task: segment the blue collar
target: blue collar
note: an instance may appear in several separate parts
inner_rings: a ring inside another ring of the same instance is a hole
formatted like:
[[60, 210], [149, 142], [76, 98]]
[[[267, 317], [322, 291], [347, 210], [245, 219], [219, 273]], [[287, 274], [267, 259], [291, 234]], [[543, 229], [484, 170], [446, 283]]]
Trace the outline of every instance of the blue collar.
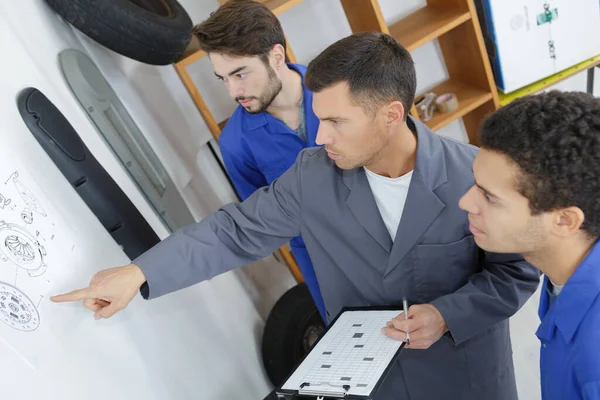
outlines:
[[551, 340], [555, 327], [559, 329], [567, 342], [571, 343], [576, 332], [589, 310], [600, 293], [600, 242], [596, 242], [593, 248], [566, 283], [563, 289], [550, 308], [549, 303], [549, 297], [545, 290], [548, 284], [548, 277], [544, 278], [543, 287], [539, 309], [539, 315], [542, 321], [536, 333], [541, 340]]

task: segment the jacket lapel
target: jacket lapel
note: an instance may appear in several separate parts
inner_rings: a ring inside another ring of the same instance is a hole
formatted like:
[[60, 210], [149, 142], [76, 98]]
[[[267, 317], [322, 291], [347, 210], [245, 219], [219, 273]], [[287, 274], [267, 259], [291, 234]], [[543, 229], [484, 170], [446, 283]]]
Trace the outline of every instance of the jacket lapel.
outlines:
[[348, 170], [342, 171], [343, 177], [343, 181], [350, 190], [350, 194], [346, 200], [346, 203], [357, 220], [374, 239], [389, 253], [392, 246], [392, 240], [385, 226], [373, 195], [365, 173], [361, 167], [353, 170]]
[[390, 272], [406, 255], [439, 214], [445, 206], [427, 185], [426, 185], [418, 171], [414, 171], [403, 213], [396, 235], [388, 265], [386, 270], [386, 274]]
[[435, 189], [447, 181], [444, 152], [439, 138], [423, 124], [415, 121], [410, 116], [408, 123], [412, 130], [416, 131], [418, 140], [416, 162], [405, 205], [386, 270], [386, 274], [390, 273], [404, 258], [445, 207], [444, 203], [434, 193]]

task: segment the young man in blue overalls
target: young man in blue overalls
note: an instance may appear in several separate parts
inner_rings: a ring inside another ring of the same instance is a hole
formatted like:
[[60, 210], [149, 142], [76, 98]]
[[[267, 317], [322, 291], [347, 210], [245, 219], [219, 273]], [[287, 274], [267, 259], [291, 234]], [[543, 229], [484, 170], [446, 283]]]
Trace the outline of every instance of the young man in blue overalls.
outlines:
[[[262, 4], [251, 1], [231, 1], [221, 7], [206, 20], [194, 28], [194, 33], [199, 40], [200, 46], [209, 56], [216, 76], [225, 83], [231, 97], [239, 104], [224, 128], [219, 139], [219, 144], [226, 169], [240, 197], [244, 200], [258, 189], [268, 185], [286, 171], [295, 161], [298, 154], [303, 148], [316, 146], [315, 142], [319, 121], [312, 111], [312, 93], [304, 87], [304, 77], [306, 66], [286, 62], [286, 45], [284, 33], [276, 16]], [[311, 260], [301, 237], [290, 240], [291, 249], [310, 292], [323, 319], [326, 320], [324, 304]]]
[[518, 99], [489, 116], [482, 125], [479, 141], [481, 149], [473, 165], [476, 184], [460, 201], [461, 207], [469, 213], [470, 228], [479, 247], [496, 252], [520, 253], [544, 274], [539, 307], [540, 324], [536, 333], [541, 343], [540, 365], [542, 400], [600, 400], [600, 254], [600, 204], [598, 197], [600, 187], [600, 100], [586, 93], [552, 91]]

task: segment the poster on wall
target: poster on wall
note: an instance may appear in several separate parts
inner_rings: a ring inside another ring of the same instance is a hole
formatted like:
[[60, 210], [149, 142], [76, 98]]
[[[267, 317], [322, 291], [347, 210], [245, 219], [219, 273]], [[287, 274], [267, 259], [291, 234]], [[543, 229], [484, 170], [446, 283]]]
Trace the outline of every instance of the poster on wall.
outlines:
[[580, 63], [600, 54], [600, 2], [595, 0], [479, 0], [478, 9], [483, 30], [497, 86], [505, 93], [509, 93]]
[[35, 369], [36, 359], [44, 339], [44, 306], [51, 294], [53, 283], [66, 273], [65, 257], [74, 251], [75, 247], [70, 228], [53, 207], [51, 202], [25, 168], [13, 157], [4, 151], [0, 158], [0, 338], [10, 347], [31, 367]]

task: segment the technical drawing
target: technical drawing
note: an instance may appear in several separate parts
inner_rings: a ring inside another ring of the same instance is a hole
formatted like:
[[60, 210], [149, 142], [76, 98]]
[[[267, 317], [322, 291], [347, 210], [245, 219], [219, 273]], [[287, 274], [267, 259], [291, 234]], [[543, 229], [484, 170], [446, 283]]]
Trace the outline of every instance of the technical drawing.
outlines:
[[39, 313], [35, 305], [27, 295], [17, 288], [5, 282], [0, 282], [0, 321], [17, 330], [24, 331], [33, 331], [39, 327], [40, 321]]
[[25, 229], [15, 224], [0, 221], [0, 258], [4, 261], [10, 261], [17, 266], [27, 271], [30, 277], [36, 277], [45, 273], [47, 266], [44, 262], [44, 257], [47, 254], [44, 247]]
[[18, 179], [19, 175], [18, 171], [14, 171], [9, 178], [10, 181], [11, 177], [14, 184], [21, 197], [28, 207], [37, 213], [45, 217], [47, 216], [46, 212], [40, 202], [34, 194]]
[[32, 224], [33, 222], [33, 213], [29, 208], [25, 208], [21, 213], [21, 218], [23, 221], [24, 222], [28, 224]]
[[4, 209], [4, 207], [9, 205], [11, 203], [11, 199], [9, 199], [5, 198], [1, 193], [0, 195], [0, 209]]

